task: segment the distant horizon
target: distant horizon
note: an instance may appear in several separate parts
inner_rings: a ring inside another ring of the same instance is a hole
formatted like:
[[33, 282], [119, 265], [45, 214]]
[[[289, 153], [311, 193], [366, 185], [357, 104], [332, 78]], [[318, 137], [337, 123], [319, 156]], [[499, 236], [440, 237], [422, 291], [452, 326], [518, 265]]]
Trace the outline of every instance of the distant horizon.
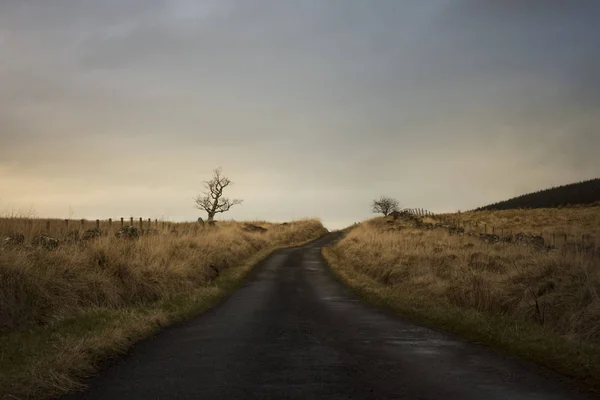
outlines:
[[398, 2], [258, 0], [251, 2], [227, 0], [139, 0], [90, 2], [0, 1], [0, 211], [35, 209], [39, 215], [65, 217], [72, 211], [80, 218], [118, 217], [133, 214], [154, 218], [163, 215], [176, 220], [194, 220], [201, 215], [191, 201], [217, 166], [234, 182], [225, 196], [244, 199], [244, 205], [232, 208], [226, 219], [286, 221], [319, 216], [325, 226], [340, 228], [371, 217], [370, 202], [381, 195], [395, 197], [403, 206], [441, 212], [468, 210], [544, 188], [595, 178], [600, 174], [600, 113], [599, 2], [580, 1], [560, 2], [409, 0]]
[[[154, 224], [155, 220], [169, 222], [196, 222], [198, 218], [183, 217], [155, 216], [142, 216], [138, 215], [116, 216], [76, 216], [75, 214], [68, 216], [52, 216], [38, 215], [35, 210], [24, 212], [15, 211], [3, 212], [0, 209], [0, 218], [5, 217], [52, 219], [63, 220], [67, 219], [72, 220], [79, 220], [94, 221], [98, 219], [104, 221], [112, 218], [114, 223], [120, 223], [120, 218], [124, 218], [124, 223], [130, 223], [130, 218], [134, 217], [134, 224], [138, 223], [141, 216], [145, 224], [149, 217]], [[296, 218], [295, 220], [308, 219], [319, 219], [328, 230], [336, 230], [345, 228], [354, 224], [380, 215], [372, 212], [371, 216], [351, 222], [329, 221], [327, 225], [322, 217], [317, 216]], [[216, 221], [230, 222], [228, 221], [242, 222], [264, 221], [270, 223], [280, 223], [289, 222], [293, 220], [273, 220], [262, 218], [239, 219], [229, 218], [225, 215], [215, 217]], [[450, 213], [474, 211], [476, 209], [460, 209], [443, 211], [426, 209], [422, 209], [437, 214], [445, 214]], [[594, 178], [556, 185], [557, 187], [591, 181], [600, 179], [600, 177]], [[423, 207], [413, 206], [401, 206], [401, 209], [420, 209]], [[518, 196], [545, 190], [552, 188], [541, 188], [531, 192], [523, 193]], [[490, 203], [491, 204], [508, 200], [507, 198]], [[199, 215], [204, 220], [206, 220], [206, 215]], [[203, 212], [198, 213], [203, 214]]]

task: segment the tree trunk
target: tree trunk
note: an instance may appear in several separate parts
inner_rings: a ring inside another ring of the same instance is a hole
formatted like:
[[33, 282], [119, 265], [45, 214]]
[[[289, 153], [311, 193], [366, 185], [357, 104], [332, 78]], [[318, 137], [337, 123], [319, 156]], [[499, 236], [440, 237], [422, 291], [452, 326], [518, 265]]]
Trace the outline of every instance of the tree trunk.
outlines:
[[208, 213], [208, 218], [207, 223], [208, 221], [209, 226], [213, 226], [215, 225], [214, 218], [215, 213]]

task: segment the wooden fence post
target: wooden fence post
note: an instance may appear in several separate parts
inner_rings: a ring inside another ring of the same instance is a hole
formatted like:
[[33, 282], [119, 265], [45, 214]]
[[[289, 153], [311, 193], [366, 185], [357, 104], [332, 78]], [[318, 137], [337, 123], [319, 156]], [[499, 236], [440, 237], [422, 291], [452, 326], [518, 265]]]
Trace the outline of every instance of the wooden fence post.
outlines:
[[148, 229], [151, 229], [151, 218], [148, 218]]
[[155, 219], [155, 229], [158, 229], [158, 219]]
[[112, 230], [112, 218], [109, 218], [108, 221], [109, 226], [109, 230]]
[[124, 226], [124, 219], [122, 216], [120, 219], [121, 227], [122, 230]]
[[143, 219], [141, 216], [139, 219], [139, 227], [141, 231], [143, 228]]
[[96, 229], [99, 230], [100, 228], [100, 221], [98, 218], [96, 221]]
[[81, 224], [81, 230], [85, 230], [84, 229], [85, 220], [83, 219], [82, 218], [80, 222]]
[[50, 234], [50, 230], [51, 222], [49, 219], [47, 222], [46, 220], [46, 230], [48, 234]]
[[65, 223], [65, 227], [68, 232], [69, 224], [69, 219], [65, 219], [64, 221]]

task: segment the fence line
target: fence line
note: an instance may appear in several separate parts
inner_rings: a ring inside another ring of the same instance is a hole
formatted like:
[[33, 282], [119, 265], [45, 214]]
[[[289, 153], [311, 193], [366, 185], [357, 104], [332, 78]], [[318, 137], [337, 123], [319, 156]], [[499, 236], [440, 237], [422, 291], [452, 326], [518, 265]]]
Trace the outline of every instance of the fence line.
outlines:
[[[108, 226], [109, 229], [113, 228], [113, 218], [109, 218], [106, 220], [99, 220], [101, 219], [91, 220], [84, 219], [76, 220], [67, 219], [61, 220], [47, 220], [45, 224], [46, 230], [50, 231], [52, 225], [57, 224], [63, 224], [67, 230], [73, 227], [71, 224], [74, 221], [79, 230], [84, 230], [92, 224], [93, 224], [93, 228], [98, 229]], [[141, 229], [145, 226], [147, 230], [152, 228], [152, 219], [148, 217], [147, 222], [141, 217], [139, 219], [139, 224], [134, 224], [134, 218], [130, 216], [129, 226], [137, 227]], [[121, 217], [119, 226], [121, 229], [125, 227], [125, 219]], [[159, 223], [158, 219], [154, 219], [154, 228], [158, 230]], [[165, 221], [161, 221], [163, 229], [165, 226]], [[32, 224], [35, 220], [27, 220]]]
[[570, 246], [579, 246], [583, 248], [587, 248], [591, 247], [600, 249], [600, 238], [590, 234], [571, 234], [564, 232], [560, 232], [544, 230], [534, 234], [514, 229], [500, 228], [484, 223], [474, 223], [462, 221], [461, 217], [436, 214], [421, 208], [413, 208], [402, 210], [416, 217], [422, 217], [427, 216], [435, 218], [441, 222], [443, 228], [447, 228], [450, 233], [472, 234], [493, 241], [501, 241], [510, 237], [512, 243], [518, 235], [524, 235], [533, 238], [543, 239], [544, 246], [552, 246], [556, 248]]
[[91, 231], [115, 233], [123, 229], [127, 226], [136, 228], [142, 233], [151, 231], [166, 230], [177, 233], [181, 231], [181, 233], [196, 231], [202, 226], [197, 222], [173, 222], [149, 218], [120, 217], [114, 220], [111, 218], [101, 220], [75, 219], [42, 219], [20, 218], [0, 218], [0, 234], [5, 235], [17, 234], [40, 235], [61, 235], [65, 236], [71, 233], [77, 233], [81, 234], [87, 231]]
[[409, 209], [404, 209], [401, 211], [407, 212], [416, 216], [422, 217], [429, 216], [434, 216], [434, 212], [433, 214], [432, 212], [422, 208], [413, 208]]

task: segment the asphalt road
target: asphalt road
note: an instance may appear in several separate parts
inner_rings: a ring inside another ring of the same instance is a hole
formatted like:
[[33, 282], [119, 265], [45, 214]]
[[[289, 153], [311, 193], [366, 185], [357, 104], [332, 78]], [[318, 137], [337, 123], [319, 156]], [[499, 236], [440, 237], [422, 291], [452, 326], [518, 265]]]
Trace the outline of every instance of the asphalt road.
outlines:
[[63, 397], [67, 399], [346, 399], [466, 399], [492, 400], [498, 399], [525, 400], [583, 399], [592, 397], [579, 394], [558, 376], [528, 363], [503, 356], [485, 347], [415, 325], [365, 304], [332, 277], [320, 255], [320, 248], [338, 238], [340, 233], [333, 233], [303, 247], [277, 251], [260, 265], [246, 284], [218, 306], [197, 318], [166, 330], [134, 347], [128, 355], [89, 381], [89, 391]]

